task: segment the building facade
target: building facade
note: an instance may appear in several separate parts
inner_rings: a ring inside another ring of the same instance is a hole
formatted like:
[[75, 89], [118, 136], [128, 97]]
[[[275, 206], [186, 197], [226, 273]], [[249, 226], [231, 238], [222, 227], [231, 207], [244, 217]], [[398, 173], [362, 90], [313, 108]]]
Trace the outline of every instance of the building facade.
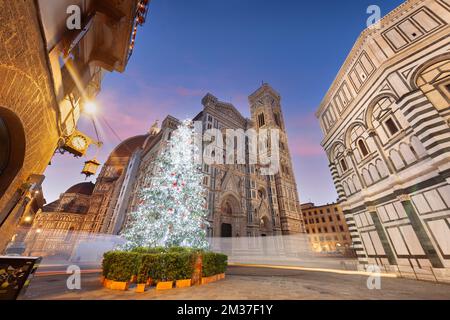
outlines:
[[85, 182], [73, 186], [65, 192], [61, 194], [59, 199], [43, 207], [42, 210], [35, 215], [31, 227], [26, 234], [24, 242], [25, 246], [24, 255], [45, 257], [50, 256], [64, 258], [69, 258], [72, 254], [76, 241], [80, 237], [89, 207], [91, 199], [95, 186], [92, 182]]
[[[105, 72], [123, 72], [133, 49], [137, 26], [144, 21], [149, 0], [130, 0], [118, 1], [96, 0], [83, 1], [79, 0], [35, 0], [16, 1], [0, 0], [0, 7], [0, 108], [0, 252], [12, 240], [15, 228], [23, 215], [28, 196], [38, 190], [43, 179], [42, 175], [56, 150], [65, 150], [82, 157], [94, 140], [77, 130], [76, 125], [86, 102], [95, 98], [100, 89]], [[68, 27], [73, 22], [75, 26]]]
[[376, 264], [408, 271], [418, 269], [430, 271], [442, 278], [450, 278], [450, 95], [450, 3], [446, 0], [409, 0], [382, 19], [378, 28], [370, 28], [363, 32], [357, 41], [320, 106], [317, 115], [325, 136], [322, 144], [327, 153], [333, 178], [358, 257], [361, 264]]
[[354, 252], [352, 246], [352, 241], [349, 229], [342, 210], [340, 206], [336, 203], [319, 206], [315, 206], [314, 203], [307, 203], [301, 205], [302, 212], [306, 230], [312, 250], [315, 252], [326, 253], [335, 253], [346, 256], [354, 256]]
[[[301, 233], [305, 232], [284, 124], [279, 95], [266, 84], [249, 97], [252, 108], [252, 119], [245, 119], [231, 104], [221, 102], [209, 93], [202, 101], [204, 109], [193, 119], [202, 123], [203, 132], [214, 127], [224, 132], [228, 129], [277, 128], [281, 131], [280, 147], [281, 171], [273, 176], [260, 175], [260, 166], [239, 164], [232, 165], [220, 164], [209, 166], [203, 163], [202, 168], [205, 176], [203, 182], [207, 192], [209, 236], [222, 237], [264, 236]], [[129, 220], [129, 214], [137, 209], [141, 202], [141, 191], [150, 184], [154, 171], [156, 158], [165, 148], [173, 132], [180, 124], [180, 120], [168, 115], [160, 127], [155, 123], [147, 134], [132, 137], [119, 144], [111, 153], [94, 184], [82, 183], [74, 186], [60, 196], [60, 199], [44, 207], [34, 220], [33, 227], [27, 237], [27, 252], [34, 252], [43, 255], [61, 255], [70, 256], [78, 241], [71, 234], [78, 234], [82, 237], [88, 234], [119, 234]]]

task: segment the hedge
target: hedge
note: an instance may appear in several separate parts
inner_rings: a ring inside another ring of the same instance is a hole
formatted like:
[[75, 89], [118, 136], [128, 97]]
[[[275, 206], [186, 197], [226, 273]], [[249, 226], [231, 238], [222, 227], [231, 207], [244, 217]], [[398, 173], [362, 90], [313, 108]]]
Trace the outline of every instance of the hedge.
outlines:
[[139, 267], [141, 263], [141, 255], [137, 253], [131, 252], [120, 252], [108, 252], [104, 255], [104, 259], [102, 263], [103, 271], [103, 276], [110, 280], [116, 281], [125, 282], [130, 280], [132, 276], [137, 274]]
[[203, 258], [203, 269], [202, 276], [210, 276], [218, 274], [225, 273], [227, 266], [227, 256], [222, 254], [178, 247], [168, 249], [162, 248], [138, 248], [130, 252], [118, 251], [105, 252], [102, 264], [104, 277], [110, 280], [125, 282], [130, 280], [135, 274], [139, 283], [144, 283], [150, 278], [157, 281], [170, 281], [190, 279], [194, 272], [197, 255], [201, 254]]
[[202, 276], [205, 277], [213, 276], [213, 275], [225, 273], [225, 272], [227, 268], [227, 261], [228, 257], [226, 255], [217, 253], [209, 252], [204, 252], [203, 255], [203, 263]]

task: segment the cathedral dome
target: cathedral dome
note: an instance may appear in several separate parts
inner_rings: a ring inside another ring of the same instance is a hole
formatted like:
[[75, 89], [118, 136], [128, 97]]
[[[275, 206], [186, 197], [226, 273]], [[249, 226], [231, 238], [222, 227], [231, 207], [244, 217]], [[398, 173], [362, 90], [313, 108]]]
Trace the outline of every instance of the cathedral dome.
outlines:
[[70, 193], [88, 195], [92, 195], [95, 186], [96, 185], [91, 182], [83, 182], [85, 183], [80, 183], [73, 186], [68, 189], [65, 193]]
[[146, 134], [148, 135], [143, 135], [132, 137], [124, 141], [117, 146], [111, 153], [108, 159], [108, 163], [111, 159], [116, 158], [125, 158], [130, 157], [135, 150], [143, 146], [145, 141], [148, 137], [150, 135]]

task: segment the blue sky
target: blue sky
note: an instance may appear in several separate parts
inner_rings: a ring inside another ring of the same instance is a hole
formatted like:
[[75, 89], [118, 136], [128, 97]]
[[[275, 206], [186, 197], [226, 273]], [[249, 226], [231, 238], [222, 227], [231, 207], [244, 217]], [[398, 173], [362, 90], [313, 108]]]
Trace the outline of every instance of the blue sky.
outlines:
[[[102, 115], [110, 123], [121, 139], [145, 133], [156, 119], [163, 120], [168, 113], [181, 119], [195, 116], [201, 109], [201, 99], [209, 91], [221, 100], [233, 103], [244, 116], [249, 116], [247, 97], [265, 81], [280, 93], [301, 201], [322, 204], [333, 202], [337, 197], [328, 168], [328, 162], [320, 144], [323, 137], [314, 113], [360, 33], [365, 29], [368, 16], [366, 12], [369, 5], [379, 5], [384, 16], [404, 1], [397, 0], [295, 1], [237, 0], [153, 0], [150, 5], [150, 11], [146, 25], [139, 30], [136, 48], [125, 74], [108, 74], [103, 84], [103, 89], [98, 98]], [[44, 192], [49, 203], [74, 184], [85, 180], [79, 173], [86, 159], [76, 159], [66, 154], [54, 158], [46, 173]], [[119, 141], [104, 124], [100, 123], [101, 138], [106, 143], [97, 155], [102, 164]], [[80, 129], [93, 136], [93, 129], [88, 119], [82, 118], [79, 124]], [[87, 157], [95, 156], [96, 150], [92, 149]]]

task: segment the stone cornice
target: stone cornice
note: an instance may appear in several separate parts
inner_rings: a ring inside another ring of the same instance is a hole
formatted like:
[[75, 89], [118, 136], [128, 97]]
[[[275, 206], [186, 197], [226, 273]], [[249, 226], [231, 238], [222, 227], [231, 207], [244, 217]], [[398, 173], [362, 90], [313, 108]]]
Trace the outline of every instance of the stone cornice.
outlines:
[[345, 77], [355, 62], [362, 50], [366, 48], [366, 44], [383, 30], [401, 18], [411, 10], [424, 2], [430, 0], [408, 0], [396, 8], [385, 16], [380, 21], [380, 29], [368, 28], [361, 33], [342, 66], [316, 112], [316, 117], [319, 118], [322, 111], [331, 101], [332, 97], [343, 81]]

